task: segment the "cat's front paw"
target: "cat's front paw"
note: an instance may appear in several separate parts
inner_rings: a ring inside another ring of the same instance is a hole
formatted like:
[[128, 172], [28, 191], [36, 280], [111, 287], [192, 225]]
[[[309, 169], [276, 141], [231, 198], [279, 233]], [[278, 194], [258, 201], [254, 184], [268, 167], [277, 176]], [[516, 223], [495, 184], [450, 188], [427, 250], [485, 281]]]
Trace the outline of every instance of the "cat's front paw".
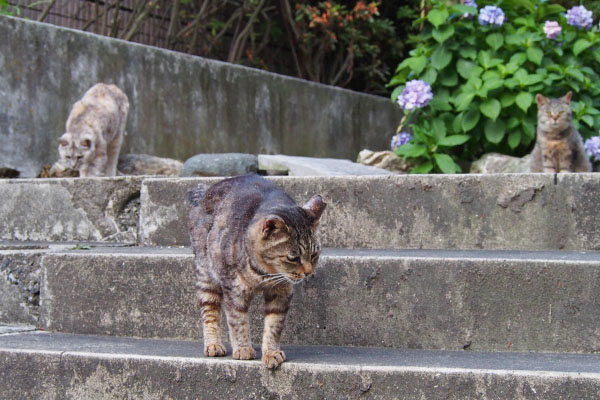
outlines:
[[262, 361], [268, 369], [275, 369], [279, 367], [285, 360], [285, 355], [283, 351], [277, 350], [268, 350], [264, 352], [262, 357]]
[[242, 347], [235, 349], [233, 353], [233, 358], [239, 360], [253, 360], [255, 357], [255, 352], [253, 348], [251, 347]]
[[226, 352], [226, 350], [224, 346], [220, 344], [211, 344], [204, 347], [204, 354], [209, 357], [221, 357], [225, 356]]

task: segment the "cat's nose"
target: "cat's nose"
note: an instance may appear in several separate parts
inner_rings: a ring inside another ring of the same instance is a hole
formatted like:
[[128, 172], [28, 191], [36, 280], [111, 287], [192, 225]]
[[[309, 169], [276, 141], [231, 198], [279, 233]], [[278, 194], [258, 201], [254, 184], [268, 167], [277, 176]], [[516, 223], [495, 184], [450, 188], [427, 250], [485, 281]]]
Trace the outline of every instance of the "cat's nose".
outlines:
[[307, 263], [302, 265], [302, 270], [306, 276], [310, 275], [313, 273], [314, 269], [313, 265], [311, 263]]

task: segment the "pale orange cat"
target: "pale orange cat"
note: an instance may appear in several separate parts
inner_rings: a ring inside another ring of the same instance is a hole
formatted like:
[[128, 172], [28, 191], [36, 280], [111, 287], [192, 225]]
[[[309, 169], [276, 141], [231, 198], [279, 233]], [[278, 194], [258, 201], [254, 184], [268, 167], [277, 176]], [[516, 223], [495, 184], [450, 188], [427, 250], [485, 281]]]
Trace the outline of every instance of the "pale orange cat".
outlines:
[[74, 104], [66, 124], [66, 132], [59, 139], [59, 149], [60, 159], [51, 167], [50, 176], [56, 177], [67, 176], [71, 173], [78, 173], [80, 177], [109, 176], [116, 176], [118, 157], [123, 139], [126, 134], [125, 128], [129, 105], [128, 97], [117, 86], [108, 84], [98, 83], [88, 90], [80, 100]]

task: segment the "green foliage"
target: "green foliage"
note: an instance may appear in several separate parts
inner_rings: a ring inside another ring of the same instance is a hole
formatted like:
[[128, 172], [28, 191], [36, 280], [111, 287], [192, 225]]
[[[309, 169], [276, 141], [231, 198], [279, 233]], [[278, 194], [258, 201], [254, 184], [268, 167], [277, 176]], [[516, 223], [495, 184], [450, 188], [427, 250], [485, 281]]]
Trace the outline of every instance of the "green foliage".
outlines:
[[453, 173], [457, 173], [462, 170], [449, 155], [445, 154], [446, 151], [452, 148], [463, 144], [470, 139], [468, 135], [448, 135], [447, 122], [442, 119], [438, 119], [431, 122], [425, 120], [422, 125], [413, 125], [413, 138], [410, 143], [401, 146], [396, 149], [395, 153], [406, 158], [416, 158], [423, 161], [410, 172], [414, 173], [428, 173], [432, 172]]
[[[475, 8], [459, 4], [451, 5], [445, 0], [432, 0], [430, 12], [414, 23], [423, 25], [423, 30], [412, 39], [413, 48], [399, 65], [388, 86], [394, 88], [392, 100], [396, 100], [408, 80], [420, 79], [431, 83], [434, 98], [428, 106], [407, 116], [414, 136], [410, 143], [396, 150], [401, 156], [417, 158], [416, 172], [455, 172], [457, 160], [470, 161], [490, 151], [519, 156], [526, 154], [534, 144], [537, 115], [535, 95], [541, 93], [550, 97], [559, 97], [570, 91], [574, 92], [572, 106], [574, 123], [585, 138], [597, 134], [600, 123], [600, 35], [597, 24], [588, 30], [573, 27], [567, 24], [563, 6], [540, 0], [505, 0], [499, 3], [506, 16], [503, 26], [480, 25]], [[558, 21], [563, 30], [555, 40], [547, 39], [542, 28], [546, 20]], [[454, 137], [467, 138], [450, 146], [444, 146], [439, 140]], [[436, 132], [437, 121], [443, 121], [445, 133]], [[478, 7], [496, 4], [489, 1], [478, 1]], [[464, 18], [464, 12], [475, 15], [471, 18]]]

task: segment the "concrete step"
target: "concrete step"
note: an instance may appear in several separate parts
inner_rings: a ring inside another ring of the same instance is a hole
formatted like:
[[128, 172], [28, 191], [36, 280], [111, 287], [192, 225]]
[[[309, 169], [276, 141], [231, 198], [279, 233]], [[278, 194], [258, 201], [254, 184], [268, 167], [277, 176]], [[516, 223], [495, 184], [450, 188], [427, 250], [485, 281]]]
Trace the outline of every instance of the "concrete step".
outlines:
[[[398, 248], [548, 250], [600, 250], [600, 215], [597, 211], [597, 200], [600, 193], [600, 174], [505, 174], [501, 175], [414, 175], [367, 177], [272, 177], [273, 181], [287, 191], [299, 202], [306, 200], [316, 193], [323, 195], [328, 205], [319, 228], [324, 246], [347, 248]], [[139, 240], [142, 245], [188, 245], [185, 210], [183, 199], [187, 191], [198, 182], [214, 183], [219, 179], [147, 179], [142, 183]]]
[[17, 400], [35, 398], [58, 399], [107, 398], [149, 399], [390, 399], [495, 399], [596, 399], [600, 390], [600, 355], [458, 352], [370, 348], [318, 347], [284, 346], [288, 361], [275, 371], [267, 371], [259, 361], [235, 361], [229, 355], [223, 358], [203, 357], [200, 343], [192, 342], [121, 338], [36, 332], [26, 332], [0, 335], [0, 392], [4, 398]]
[[[600, 252], [454, 250], [362, 250], [324, 249], [318, 269], [312, 278], [297, 286], [281, 343], [309, 345], [370, 346], [420, 349], [569, 352], [584, 353], [600, 352], [600, 322], [597, 315], [600, 305]], [[50, 252], [43, 256], [40, 301], [40, 327], [46, 330], [75, 333], [200, 340], [201, 325], [194, 294], [193, 258], [189, 249], [167, 248], [105, 248]], [[259, 344], [262, 330], [262, 296], [257, 296], [251, 309], [252, 341]]]
[[[543, 250], [600, 250], [600, 215], [596, 209], [600, 186], [600, 174], [514, 174], [510, 175], [417, 175], [356, 177], [271, 177], [301, 203], [316, 193], [322, 193], [329, 205], [323, 217], [320, 230], [324, 245], [328, 247], [357, 248], [401, 248]], [[48, 179], [26, 180], [0, 180], [0, 240], [71, 241], [98, 241], [165, 246], [188, 244], [185, 211], [185, 192], [198, 182], [215, 183], [222, 178], [154, 179], [140, 177]]]
[[100, 178], [23, 179], [8, 180], [0, 178], [0, 240], [7, 241], [100, 241], [133, 243], [137, 242], [137, 234], [140, 188], [143, 177], [126, 177]]

